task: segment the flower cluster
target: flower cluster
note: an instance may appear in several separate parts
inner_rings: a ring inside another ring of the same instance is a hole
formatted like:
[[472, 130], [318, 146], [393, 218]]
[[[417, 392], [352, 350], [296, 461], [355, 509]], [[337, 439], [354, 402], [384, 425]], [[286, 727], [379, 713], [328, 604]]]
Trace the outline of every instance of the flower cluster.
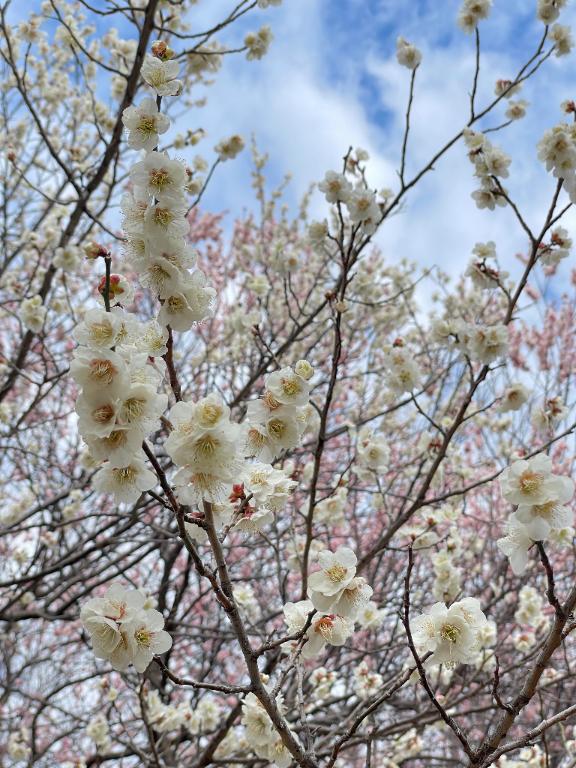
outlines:
[[483, 290], [493, 289], [499, 286], [502, 280], [507, 276], [507, 272], [501, 272], [497, 267], [496, 261], [497, 257], [495, 243], [492, 241], [484, 243], [476, 243], [472, 250], [473, 257], [469, 263], [465, 275], [469, 277], [476, 288]]
[[479, 602], [474, 598], [464, 598], [448, 607], [443, 603], [439, 602], [430, 607], [425, 613], [414, 620], [411, 629], [416, 650], [420, 656], [429, 652], [433, 653], [426, 661], [427, 666], [442, 664], [453, 666], [459, 663], [466, 664], [474, 664], [474, 656], [484, 645], [484, 634], [489, 625], [488, 621], [480, 608]]
[[462, 30], [468, 33], [473, 32], [476, 28], [480, 20], [486, 19], [490, 12], [492, 4], [492, 0], [464, 0], [463, 4], [459, 12], [458, 19], [458, 23]]
[[178, 402], [167, 414], [173, 428], [165, 444], [167, 453], [179, 469], [174, 478], [179, 499], [188, 505], [204, 501], [223, 506], [224, 516], [232, 514], [232, 509], [226, 510], [226, 502], [239, 503], [237, 525], [247, 530], [257, 530], [271, 517], [272, 513], [282, 508], [296, 484], [285, 472], [261, 461], [248, 461], [246, 457], [255, 456], [271, 462], [285, 450], [297, 446], [306, 423], [305, 407], [308, 403], [309, 383], [289, 367], [266, 376], [264, 396], [248, 405], [248, 422], [241, 425], [230, 421], [230, 411], [219, 395], [213, 394], [196, 402]]
[[521, 574], [526, 568], [528, 561], [528, 551], [536, 541], [544, 541], [550, 538], [563, 539], [572, 539], [574, 532], [572, 528], [573, 513], [566, 505], [572, 498], [574, 491], [574, 482], [569, 478], [552, 474], [552, 460], [546, 454], [539, 454], [530, 459], [516, 461], [501, 474], [500, 483], [503, 498], [516, 506], [516, 510], [510, 517], [506, 525], [506, 536], [497, 542], [500, 549], [510, 560], [510, 564], [514, 573]]
[[229, 409], [218, 395], [213, 394], [196, 402], [179, 402], [174, 405], [168, 415], [173, 428], [165, 443], [166, 451], [176, 466], [181, 467], [173, 478], [178, 491], [178, 498], [185, 503], [194, 503], [204, 500], [211, 502], [221, 502], [228, 497], [231, 488], [240, 475], [242, 468], [242, 458], [238, 452], [242, 430], [240, 426], [230, 421]]
[[343, 645], [353, 632], [355, 621], [361, 621], [360, 616], [369, 604], [373, 591], [364, 578], [356, 575], [356, 556], [348, 547], [341, 547], [335, 552], [323, 550], [318, 554], [317, 559], [320, 569], [309, 576], [309, 599], [284, 605], [283, 611], [288, 628], [291, 633], [299, 633], [309, 623], [306, 633], [306, 642], [302, 649], [302, 657], [308, 659], [317, 656], [327, 644], [336, 646]]
[[546, 169], [552, 172], [557, 179], [562, 179], [572, 201], [576, 200], [576, 123], [561, 123], [545, 131], [544, 135], [538, 144], [538, 158], [545, 163]]
[[167, 405], [167, 396], [156, 392], [163, 377], [163, 360], [153, 362], [155, 339], [161, 331], [153, 324], [142, 324], [120, 307], [115, 305], [109, 313], [100, 308], [87, 311], [83, 320], [74, 330], [74, 337], [79, 344], [70, 367], [72, 377], [81, 388], [76, 405], [79, 430], [95, 461], [107, 461], [93, 478], [94, 488], [103, 493], [113, 493], [118, 502], [135, 502], [142, 492], [151, 489], [156, 483], [156, 476], [145, 466], [142, 444], [145, 437], [158, 428], [160, 417]]
[[189, 228], [185, 193], [188, 176], [186, 168], [181, 162], [171, 159], [166, 152], [148, 151], [145, 157], [131, 168], [130, 172], [133, 188], [122, 200], [123, 226], [127, 236], [126, 255], [133, 269], [138, 273], [140, 282], [159, 298], [161, 306], [157, 322], [162, 326], [169, 326], [178, 331], [185, 331], [211, 314], [215, 290], [207, 285], [204, 273], [198, 269], [190, 270], [195, 265], [195, 255], [185, 239]]
[[484, 134], [465, 127], [463, 134], [465, 143], [468, 150], [468, 156], [475, 169], [474, 174], [480, 181], [480, 188], [473, 192], [472, 196], [479, 208], [487, 208], [492, 211], [497, 206], [506, 206], [506, 191], [500, 183], [499, 178], [506, 179], [509, 175], [508, 170], [511, 160], [508, 155], [489, 141]]
[[191, 736], [214, 730], [220, 721], [221, 713], [221, 708], [217, 700], [212, 695], [207, 695], [201, 698], [194, 711], [186, 700], [176, 705], [165, 704], [161, 701], [158, 690], [151, 690], [146, 696], [147, 719], [156, 733], [165, 733], [175, 730], [179, 730], [182, 725]]
[[149, 601], [141, 591], [123, 588], [120, 584], [112, 584], [102, 598], [93, 598], [83, 605], [81, 611], [81, 620], [91, 639], [95, 657], [109, 661], [114, 669], [121, 671], [126, 670], [131, 663], [139, 673], [144, 672], [155, 654], [162, 654], [169, 650], [172, 645], [172, 640], [169, 634], [163, 630], [164, 620], [161, 613], [150, 607]]
[[323, 181], [319, 183], [318, 188], [325, 196], [327, 202], [336, 204], [344, 203], [348, 212], [349, 218], [351, 223], [358, 226], [364, 235], [373, 235], [382, 218], [382, 211], [374, 192], [360, 182], [353, 186], [344, 174], [328, 170]]
[[387, 383], [391, 390], [396, 394], [408, 393], [421, 386], [422, 376], [420, 369], [414, 358], [414, 354], [404, 346], [402, 341], [398, 340], [392, 348], [386, 355], [385, 362], [387, 369]]
[[548, 243], [540, 243], [538, 247], [538, 256], [540, 263], [547, 267], [556, 267], [561, 261], [569, 256], [572, 245], [572, 240], [569, 236], [568, 231], [562, 227], [555, 227], [550, 233], [550, 239]]
[[362, 661], [356, 668], [354, 672], [355, 683], [354, 690], [359, 699], [364, 700], [369, 698], [381, 689], [383, 681], [382, 675], [371, 670], [366, 661]]
[[266, 462], [274, 461], [285, 451], [297, 446], [307, 422], [306, 408], [309, 398], [310, 386], [307, 380], [312, 376], [312, 370], [302, 369], [303, 376], [287, 367], [268, 375], [265, 380], [265, 390], [262, 397], [249, 403], [247, 413], [246, 455], [254, 456]]
[[[241, 722], [245, 729], [245, 737], [248, 743], [257, 756], [272, 763], [279, 768], [288, 768], [292, 762], [292, 756], [281, 739], [272, 721], [258, 698], [252, 693], [248, 693], [242, 704], [242, 717]], [[281, 715], [284, 710], [282, 700], [279, 695], [276, 699], [276, 706]]]
[[493, 211], [496, 206], [506, 206], [506, 191], [500, 183], [499, 179], [508, 177], [509, 173], [508, 169], [512, 159], [500, 149], [492, 144], [483, 133], [466, 128], [463, 133], [465, 143], [468, 149], [468, 156], [475, 168], [475, 175], [480, 181], [481, 187], [471, 194], [478, 208], [487, 208]]

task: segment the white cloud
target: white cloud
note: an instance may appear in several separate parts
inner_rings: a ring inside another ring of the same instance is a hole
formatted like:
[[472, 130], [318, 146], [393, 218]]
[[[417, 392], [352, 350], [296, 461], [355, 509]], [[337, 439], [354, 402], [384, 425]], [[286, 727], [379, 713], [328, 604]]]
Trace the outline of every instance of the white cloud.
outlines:
[[[294, 176], [288, 200], [294, 205], [310, 183], [320, 179], [328, 168], [339, 168], [348, 146], [362, 146], [370, 152], [369, 178], [375, 189], [395, 184], [410, 74], [396, 65], [393, 54], [395, 35], [403, 33], [423, 48], [424, 60], [419, 74], [410, 141], [408, 169], [414, 170], [427, 163], [441, 145], [464, 126], [468, 116], [468, 99], [474, 64], [473, 39], [457, 30], [454, 21], [459, 4], [454, 0], [439, 5], [428, 1], [407, 5], [399, 0], [376, 3], [341, 0], [336, 7], [314, 0], [285, 0], [282, 7], [246, 20], [246, 28], [254, 29], [263, 21], [272, 25], [276, 37], [269, 55], [261, 63], [245, 63], [229, 57], [209, 94], [209, 103], [200, 120], [210, 134], [210, 146], [229, 133], [255, 134], [260, 150], [270, 153], [273, 183], [289, 172]], [[408, 196], [403, 212], [388, 222], [377, 239], [391, 259], [406, 256], [428, 266], [435, 263], [453, 273], [461, 272], [476, 241], [494, 239], [507, 269], [513, 268], [515, 254], [526, 248], [526, 238], [509, 210], [478, 211], [469, 195], [476, 185], [463, 147], [458, 143]], [[545, 129], [562, 119], [557, 105], [572, 94], [573, 58], [549, 61], [523, 94], [532, 104], [527, 118], [491, 138], [513, 156], [512, 177], [507, 186], [529, 222], [536, 226], [542, 221], [555, 184], [536, 160], [536, 144]], [[543, 29], [523, 0], [496, 4], [491, 21], [481, 27], [487, 53], [483, 58], [479, 103], [490, 101], [496, 78], [511, 76], [529, 55], [528, 39], [534, 47]], [[204, 203], [213, 210], [227, 209], [235, 216], [245, 207], [253, 207], [246, 193], [250, 165], [247, 157], [221, 168]], [[498, 107], [498, 116], [483, 123], [483, 127], [500, 123], [505, 107]], [[314, 216], [323, 213], [323, 201], [315, 197]], [[565, 17], [565, 23], [575, 19], [575, 11]], [[576, 218], [569, 216], [573, 231]], [[219, 0], [210, 8], [216, 13]]]

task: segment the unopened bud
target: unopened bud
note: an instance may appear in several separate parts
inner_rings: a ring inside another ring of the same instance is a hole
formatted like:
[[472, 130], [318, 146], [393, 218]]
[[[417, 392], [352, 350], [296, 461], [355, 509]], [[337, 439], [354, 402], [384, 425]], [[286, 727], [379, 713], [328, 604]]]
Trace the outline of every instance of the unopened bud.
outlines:
[[94, 260], [100, 257], [106, 257], [110, 255], [108, 249], [98, 243], [94, 241], [90, 241], [85, 245], [83, 247], [84, 253], [87, 259]]
[[312, 377], [314, 373], [314, 369], [308, 361], [304, 360], [299, 360], [296, 364], [294, 369], [296, 374], [302, 377], [303, 379], [308, 380]]

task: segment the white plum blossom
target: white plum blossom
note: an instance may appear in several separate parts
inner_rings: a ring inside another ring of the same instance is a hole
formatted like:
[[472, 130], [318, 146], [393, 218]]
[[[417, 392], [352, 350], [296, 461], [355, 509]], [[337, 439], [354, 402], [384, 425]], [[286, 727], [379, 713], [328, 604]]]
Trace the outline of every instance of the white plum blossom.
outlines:
[[479, 21], [488, 17], [492, 6], [492, 0], [464, 0], [458, 15], [458, 25], [467, 33], [473, 32], [476, 28]]
[[194, 503], [199, 499], [215, 502], [220, 502], [229, 495], [233, 483], [237, 481], [242, 467], [242, 458], [238, 454], [241, 431], [240, 426], [229, 420], [229, 410], [218, 395], [210, 395], [196, 402], [178, 402], [173, 407], [167, 416], [175, 427], [165, 442], [166, 450], [176, 465], [181, 467], [175, 476], [174, 481], [178, 488], [178, 496], [185, 503]]
[[54, 266], [60, 268], [66, 272], [74, 272], [78, 268], [82, 257], [80, 247], [70, 244], [66, 245], [67, 246], [58, 247], [55, 251], [53, 262]]
[[20, 309], [22, 321], [27, 330], [37, 333], [41, 330], [45, 320], [48, 309], [44, 306], [42, 298], [39, 294], [31, 298], [23, 300]]
[[114, 468], [109, 461], [95, 475], [92, 482], [95, 489], [100, 493], [110, 493], [114, 495], [116, 501], [122, 503], [134, 503], [146, 491], [151, 490], [157, 483], [156, 475], [147, 468], [143, 459], [134, 456], [128, 465]]
[[318, 563], [321, 569], [309, 576], [309, 587], [313, 594], [317, 592], [324, 596], [333, 597], [342, 592], [350, 583], [355, 576], [357, 559], [353, 551], [346, 547], [340, 547], [336, 552], [324, 551], [318, 555]]
[[316, 667], [312, 672], [310, 676], [310, 681], [314, 689], [314, 694], [316, 698], [321, 700], [327, 698], [331, 693], [333, 687], [337, 680], [337, 676], [335, 672], [328, 670], [324, 667]]
[[324, 616], [320, 615], [314, 617], [310, 626], [306, 633], [307, 641], [304, 645], [302, 651], [302, 657], [305, 659], [313, 658], [322, 652], [326, 644], [337, 646], [343, 645], [353, 632], [354, 625], [352, 621], [346, 618], [335, 615], [328, 615]]
[[568, 55], [571, 51], [574, 45], [574, 41], [572, 36], [570, 27], [556, 23], [551, 27], [549, 40], [554, 43], [555, 49], [555, 56], [558, 57]]
[[283, 607], [284, 618], [290, 634], [294, 634], [300, 632], [305, 626], [310, 614], [315, 611], [313, 603], [309, 600], [303, 600], [296, 603], [290, 602], [286, 603]]
[[529, 103], [525, 100], [520, 99], [515, 101], [509, 101], [509, 103], [505, 113], [506, 118], [510, 120], [518, 120], [523, 118], [526, 114]]
[[367, 583], [363, 577], [354, 577], [344, 589], [335, 595], [325, 595], [319, 590], [311, 590], [311, 597], [314, 607], [320, 612], [326, 614], [336, 614], [352, 620], [356, 620], [359, 614], [369, 602], [374, 590]]
[[355, 683], [354, 690], [359, 699], [364, 700], [369, 698], [381, 689], [383, 682], [383, 677], [378, 673], [371, 670], [366, 661], [362, 661], [356, 668], [354, 672]]
[[130, 177], [134, 185], [141, 188], [147, 194], [157, 199], [160, 203], [169, 205], [172, 201], [177, 204], [183, 200], [183, 189], [187, 179], [185, 167], [178, 161], [172, 159], [164, 152], [149, 152], [143, 160], [133, 165], [130, 171]]
[[316, 522], [329, 524], [335, 526], [344, 522], [345, 516], [344, 514], [346, 507], [348, 492], [345, 487], [340, 486], [332, 495], [319, 501], [314, 510], [314, 518]]
[[[280, 768], [288, 768], [292, 761], [292, 756], [281, 740], [270, 718], [260, 700], [252, 693], [248, 693], [242, 704], [242, 714], [241, 723], [245, 729], [245, 738], [250, 747], [259, 757]], [[283, 714], [284, 708], [281, 697], [276, 697], [276, 708]]]
[[527, 624], [532, 627], [537, 628], [542, 625], [544, 618], [543, 606], [544, 602], [541, 595], [531, 585], [523, 585], [518, 594], [518, 607], [514, 615], [515, 621], [520, 624]]
[[472, 326], [469, 330], [469, 338], [466, 346], [468, 354], [472, 359], [480, 362], [486, 364], [493, 362], [507, 353], [508, 347], [508, 331], [506, 325], [495, 325], [491, 326]]
[[557, 20], [559, 17], [561, 9], [566, 5], [567, 0], [538, 0], [537, 9], [537, 16], [539, 20], [548, 25]]
[[167, 131], [170, 125], [169, 119], [159, 111], [156, 102], [153, 98], [147, 97], [142, 100], [139, 106], [131, 106], [126, 108], [122, 115], [122, 122], [129, 132], [128, 145], [135, 150], [143, 149], [150, 152], [158, 146], [159, 136]]
[[402, 37], [400, 35], [397, 39], [396, 48], [396, 56], [399, 64], [409, 69], [414, 70], [418, 67], [422, 59], [422, 54], [417, 48]]
[[533, 546], [534, 542], [528, 534], [524, 525], [512, 515], [507, 521], [505, 527], [505, 536], [497, 541], [497, 545], [504, 555], [509, 558], [512, 571], [517, 575], [523, 574], [528, 562], [528, 550]]
[[541, 243], [538, 249], [538, 254], [540, 262], [545, 266], [550, 267], [556, 267], [561, 261], [569, 256], [572, 245], [572, 240], [569, 236], [568, 231], [562, 227], [557, 227], [552, 230], [549, 244]]
[[332, 203], [348, 201], [352, 192], [352, 185], [343, 174], [332, 171], [327, 171], [324, 180], [318, 184], [318, 189], [324, 193], [327, 202]]
[[528, 401], [530, 393], [528, 389], [522, 384], [517, 382], [512, 384], [507, 387], [503, 394], [500, 402], [498, 406], [498, 410], [503, 413], [511, 411], [517, 411]]
[[261, 60], [266, 54], [273, 39], [272, 29], [267, 25], [263, 25], [257, 32], [252, 32], [246, 35], [244, 39], [244, 44], [247, 49], [246, 60]]
[[430, 651], [432, 655], [427, 661], [427, 665], [445, 664], [449, 665], [473, 663], [470, 655], [481, 647], [480, 633], [487, 623], [487, 619], [481, 610], [479, 602], [474, 598], [464, 598], [448, 607], [443, 603], [436, 603], [423, 614], [412, 622], [411, 630], [416, 648], [420, 656]]
[[383, 623], [385, 616], [385, 612], [383, 609], [379, 609], [376, 603], [372, 601], [370, 601], [362, 606], [359, 611], [356, 620], [362, 629], [370, 630], [379, 628]]
[[213, 148], [218, 155], [220, 161], [223, 162], [230, 159], [234, 159], [244, 148], [245, 145], [244, 140], [241, 135], [235, 134], [221, 141]]
[[81, 611], [81, 620], [91, 639], [95, 657], [110, 661], [114, 669], [124, 670], [132, 663], [138, 672], [144, 672], [154, 655], [166, 652], [172, 646], [172, 641], [168, 633], [163, 630], [164, 620], [159, 612], [147, 606], [146, 596], [139, 590], [127, 589], [118, 584], [112, 584], [102, 598], [93, 598], [83, 605]]
[[288, 367], [286, 367], [278, 371], [272, 373], [267, 376], [265, 382], [266, 391], [270, 394], [271, 398], [283, 405], [302, 406], [308, 404], [309, 396], [310, 386], [305, 379]]
[[357, 187], [347, 196], [346, 203], [351, 222], [355, 224], [368, 221], [378, 222], [382, 215], [374, 192], [363, 187]]
[[403, 346], [394, 346], [388, 353], [385, 358], [385, 364], [387, 368], [387, 382], [394, 393], [399, 394], [413, 391], [421, 386], [422, 374], [412, 352]]
[[530, 505], [519, 505], [515, 514], [516, 518], [524, 525], [527, 533], [533, 540], [538, 541], [548, 538], [552, 530], [560, 530], [570, 527], [574, 517], [573, 513], [565, 504], [572, 499], [574, 491], [574, 482], [569, 478], [561, 478], [566, 482], [557, 497], [542, 504]]
[[182, 90], [182, 82], [176, 79], [179, 73], [180, 67], [178, 61], [172, 60], [168, 60], [164, 61], [157, 57], [147, 53], [142, 64], [141, 75], [145, 82], [150, 85], [158, 96], [174, 96], [180, 94]]
[[544, 454], [539, 454], [527, 460], [520, 460], [515, 462], [502, 473], [500, 483], [503, 497], [510, 503], [518, 505], [542, 505], [560, 499], [569, 500], [573, 491], [573, 483], [571, 479], [552, 474], [552, 461], [550, 457]]

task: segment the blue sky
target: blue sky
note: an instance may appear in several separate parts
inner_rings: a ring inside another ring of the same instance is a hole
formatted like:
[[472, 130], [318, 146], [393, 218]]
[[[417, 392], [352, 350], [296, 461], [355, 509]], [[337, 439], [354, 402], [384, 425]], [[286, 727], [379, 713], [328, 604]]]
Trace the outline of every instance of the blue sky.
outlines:
[[[421, 48], [424, 57], [418, 76], [408, 168], [414, 170], [425, 164], [439, 146], [464, 125], [474, 64], [473, 39], [455, 25], [460, 0], [284, 0], [281, 7], [252, 13], [228, 35], [226, 42], [238, 42], [248, 30], [270, 23], [275, 37], [269, 53], [260, 63], [229, 56], [208, 95], [208, 106], [188, 116], [187, 127], [202, 125], [210, 135], [197, 149], [204, 154], [220, 137], [235, 132], [256, 137], [260, 149], [270, 154], [270, 176], [274, 182], [290, 171], [293, 178], [287, 197], [294, 206], [311, 182], [321, 179], [326, 170], [340, 167], [342, 157], [350, 144], [370, 151], [369, 178], [374, 188], [394, 186], [410, 73], [395, 62], [395, 39], [400, 33]], [[427, 266], [437, 262], [455, 274], [463, 269], [475, 241], [496, 240], [503, 263], [509, 266], [526, 241], [508, 211], [478, 211], [470, 197], [475, 182], [462, 145], [457, 145], [408, 199], [405, 209], [378, 235], [378, 241], [391, 258], [410, 257]], [[536, 145], [545, 130], [563, 119], [558, 106], [563, 99], [576, 97], [573, 55], [559, 59], [553, 57], [520, 95], [531, 103], [527, 117], [491, 138], [513, 157], [509, 189], [530, 222], [541, 221], [554, 184], [536, 159]], [[480, 26], [484, 52], [478, 103], [490, 100], [496, 79], [510, 77], [534, 50], [544, 27], [535, 17], [536, 0], [495, 0], [491, 18]], [[229, 210], [232, 215], [254, 206], [247, 185], [250, 169], [248, 152], [241, 158], [220, 168], [204, 201], [210, 210]], [[220, 17], [232, 4], [227, 0], [210, 0], [195, 7], [190, 16], [200, 25]], [[576, 26], [576, 9], [568, 6], [559, 21]], [[325, 206], [319, 194], [313, 201], [314, 216], [325, 216]], [[504, 106], [484, 126], [502, 123]], [[570, 216], [572, 234], [575, 219]]]
[[[242, 55], [227, 56], [213, 86], [206, 90], [208, 104], [183, 116], [174, 130], [203, 127], [208, 137], [185, 156], [200, 153], [211, 162], [215, 143], [233, 133], [256, 137], [259, 149], [270, 156], [268, 172], [272, 186], [287, 173], [293, 174], [286, 198], [294, 210], [310, 183], [320, 180], [327, 169], [339, 169], [348, 146], [361, 146], [371, 154], [368, 177], [374, 189], [395, 185], [410, 73], [395, 62], [395, 40], [400, 33], [421, 48], [424, 58], [418, 73], [407, 172], [421, 168], [442, 144], [461, 129], [467, 118], [468, 97], [474, 66], [473, 38], [460, 31], [455, 22], [461, 0], [284, 0], [281, 6], [251, 12], [225, 32], [220, 42], [238, 46], [246, 33], [266, 23], [272, 27], [275, 40], [263, 61], [247, 62]], [[475, 186], [471, 167], [460, 143], [410, 195], [401, 213], [386, 223], [376, 240], [392, 261], [406, 256], [427, 267], [437, 263], [453, 274], [461, 273], [476, 241], [496, 240], [503, 265], [510, 269], [516, 253], [525, 248], [525, 238], [507, 209], [493, 213], [477, 210], [469, 195]], [[541, 222], [555, 184], [536, 159], [536, 145], [545, 130], [563, 119], [558, 106], [565, 98], [576, 98], [575, 54], [559, 59], [553, 57], [520, 94], [531, 103], [527, 118], [491, 137], [513, 157], [508, 189], [529, 222]], [[536, 0], [495, 0], [491, 18], [480, 25], [483, 53], [478, 103], [491, 99], [496, 79], [511, 77], [533, 52], [544, 27], [535, 16]], [[229, 211], [228, 222], [247, 209], [257, 209], [250, 186], [250, 156], [247, 150], [238, 159], [220, 166], [204, 199], [203, 206], [213, 212]], [[201, 0], [190, 8], [189, 18], [194, 30], [202, 30], [221, 20], [235, 4], [235, 0]], [[19, 18], [39, 8], [40, 0], [26, 0], [11, 9]], [[322, 196], [314, 195], [311, 212], [319, 219], [327, 214]], [[559, 20], [576, 28], [576, 6], [573, 1]], [[501, 123], [505, 105], [482, 126]], [[572, 236], [576, 236], [576, 215], [565, 219]], [[202, 88], [192, 98], [205, 95]]]

